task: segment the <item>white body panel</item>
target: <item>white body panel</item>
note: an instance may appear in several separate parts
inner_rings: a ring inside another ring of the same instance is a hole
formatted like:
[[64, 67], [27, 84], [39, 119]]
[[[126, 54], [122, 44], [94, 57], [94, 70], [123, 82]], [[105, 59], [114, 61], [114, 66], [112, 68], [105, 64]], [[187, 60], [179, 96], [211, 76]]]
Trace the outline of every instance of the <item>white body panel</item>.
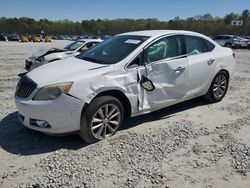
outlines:
[[[78, 48], [72, 51], [62, 49], [60, 52], [56, 52], [50, 53], [46, 55], [46, 53], [51, 49], [42, 49], [38, 50], [35, 54], [26, 60], [26, 64], [25, 69], [29, 71], [34, 69], [38, 67], [46, 64], [51, 62], [67, 58], [76, 56], [80, 54], [82, 49], [89, 43], [99, 43], [103, 41], [100, 39], [85, 39], [83, 40], [78, 41], [80, 42], [84, 42]], [[43, 60], [41, 61], [38, 60], [39, 57], [43, 57]], [[28, 67], [27, 64], [30, 64]], [[86, 49], [87, 51], [87, 48]]]
[[[125, 58], [116, 64], [110, 65], [103, 65], [78, 59], [74, 57], [61, 60], [38, 68], [28, 73], [27, 76], [37, 84], [37, 88], [31, 95], [35, 94], [39, 88], [53, 84], [65, 82], [74, 82], [68, 95], [63, 95], [52, 101], [37, 102], [32, 100], [32, 96], [26, 99], [21, 99], [16, 97], [17, 108], [21, 115], [25, 116], [24, 123], [27, 127], [47, 133], [64, 133], [80, 130], [80, 117], [84, 104], [88, 104], [99, 94], [104, 91], [115, 90], [122, 91], [129, 101], [131, 105], [132, 116], [143, 114], [195, 97], [204, 95], [207, 91], [214, 77], [221, 69], [225, 70], [229, 73], [229, 77], [232, 78], [235, 65], [235, 61], [232, 55], [232, 50], [228, 48], [223, 48], [209, 38], [197, 33], [182, 31], [144, 31], [142, 32], [136, 32], [126, 33], [122, 35], [135, 35], [150, 36], [150, 38], [143, 43], [135, 50]], [[156, 89], [153, 91], [147, 91], [141, 87], [138, 80], [145, 74], [145, 69], [143, 65], [136, 68], [127, 69], [127, 64], [133, 60], [143, 49], [147, 45], [159, 37], [163, 36], [174, 35], [172, 34], [198, 36], [208, 40], [215, 45], [215, 49], [211, 52], [189, 56], [179, 59], [167, 59], [152, 63], [147, 68], [148, 76], [153, 82]], [[50, 129], [35, 128], [29, 125], [28, 118], [33, 118], [46, 121], [51, 124], [52, 128]], [[180, 67], [185, 68], [180, 71], [176, 70]], [[208, 61], [215, 60], [212, 62]]]

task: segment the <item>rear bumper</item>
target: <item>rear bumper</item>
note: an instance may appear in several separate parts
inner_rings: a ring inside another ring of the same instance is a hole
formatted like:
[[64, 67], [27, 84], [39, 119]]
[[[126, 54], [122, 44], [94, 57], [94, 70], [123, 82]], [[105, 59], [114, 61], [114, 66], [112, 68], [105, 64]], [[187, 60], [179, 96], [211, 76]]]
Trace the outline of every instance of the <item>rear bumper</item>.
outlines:
[[[80, 124], [81, 114], [84, 104], [82, 100], [74, 98], [70, 96], [66, 95], [60, 95], [57, 99], [50, 101], [37, 101], [27, 100], [27, 101], [16, 98], [16, 105], [19, 115], [19, 119], [24, 126], [31, 129], [48, 134], [66, 134], [72, 132], [76, 132], [80, 130]], [[43, 128], [36, 126], [32, 124], [32, 120], [38, 120], [45, 121], [51, 126], [48, 128]]]

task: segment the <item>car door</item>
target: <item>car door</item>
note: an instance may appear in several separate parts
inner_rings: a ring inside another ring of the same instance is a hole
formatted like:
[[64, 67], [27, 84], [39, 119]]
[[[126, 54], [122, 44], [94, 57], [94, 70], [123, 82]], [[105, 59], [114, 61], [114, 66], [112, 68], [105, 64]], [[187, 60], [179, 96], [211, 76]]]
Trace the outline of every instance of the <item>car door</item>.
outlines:
[[144, 59], [145, 67], [140, 68], [138, 73], [140, 80], [141, 86], [143, 85], [143, 80], [147, 80], [149, 84], [153, 84], [155, 86], [149, 90], [144, 87], [140, 87], [139, 98], [139, 108], [146, 110], [151, 110], [157, 108], [161, 108], [176, 102], [178, 100], [182, 99], [186, 95], [187, 91], [187, 86], [188, 66], [187, 58], [184, 51], [183, 44], [183, 36], [179, 35], [175, 35], [162, 38], [154, 42], [144, 49]]
[[199, 37], [193, 36], [185, 36], [185, 40], [186, 46], [189, 71], [188, 74], [188, 83], [187, 87], [188, 91], [188, 97], [201, 94], [204, 93], [213, 78], [215, 70], [216, 70], [216, 59], [214, 55], [213, 50], [215, 47], [212, 43], [205, 39]]

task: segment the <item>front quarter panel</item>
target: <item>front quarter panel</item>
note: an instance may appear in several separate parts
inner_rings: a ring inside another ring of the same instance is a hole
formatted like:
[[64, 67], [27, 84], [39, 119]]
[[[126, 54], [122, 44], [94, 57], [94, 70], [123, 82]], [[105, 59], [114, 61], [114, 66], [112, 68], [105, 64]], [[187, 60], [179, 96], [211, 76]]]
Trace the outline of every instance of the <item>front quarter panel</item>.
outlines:
[[95, 72], [89, 73], [90, 74], [96, 75], [97, 76], [91, 76], [88, 78], [84, 79], [74, 82], [74, 83], [70, 91], [70, 94], [78, 98], [83, 100], [85, 103], [89, 103], [99, 94], [106, 91], [115, 90], [121, 91], [129, 99], [132, 109], [132, 114], [137, 112], [138, 91], [137, 88], [137, 69], [130, 71], [121, 70], [119, 71], [112, 71], [97, 75], [96, 70]]

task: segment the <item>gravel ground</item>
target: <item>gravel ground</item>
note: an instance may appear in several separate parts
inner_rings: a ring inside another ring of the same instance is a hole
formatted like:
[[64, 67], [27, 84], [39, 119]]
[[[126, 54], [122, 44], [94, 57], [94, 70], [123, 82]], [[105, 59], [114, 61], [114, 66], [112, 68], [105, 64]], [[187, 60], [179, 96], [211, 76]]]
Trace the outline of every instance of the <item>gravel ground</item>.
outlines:
[[32, 43], [24, 44], [13, 42], [0, 42], [0, 120], [0, 167], [0, 187], [6, 188], [11, 187], [170, 187], [211, 188], [215, 187], [250, 188], [250, 182], [250, 62], [250, 50], [235, 50], [237, 63], [235, 80], [223, 101], [215, 104], [209, 104], [200, 99], [191, 100], [144, 116], [133, 118], [125, 122], [124, 127], [113, 137], [95, 144], [89, 145], [85, 143], [76, 135], [61, 137], [52, 137], [26, 129], [18, 121], [13, 96], [16, 83], [18, 79], [17, 74], [23, 72], [24, 60], [43, 45], [46, 46], [61, 47], [70, 42], [67, 41], [54, 41], [50, 44], [44, 44]]

